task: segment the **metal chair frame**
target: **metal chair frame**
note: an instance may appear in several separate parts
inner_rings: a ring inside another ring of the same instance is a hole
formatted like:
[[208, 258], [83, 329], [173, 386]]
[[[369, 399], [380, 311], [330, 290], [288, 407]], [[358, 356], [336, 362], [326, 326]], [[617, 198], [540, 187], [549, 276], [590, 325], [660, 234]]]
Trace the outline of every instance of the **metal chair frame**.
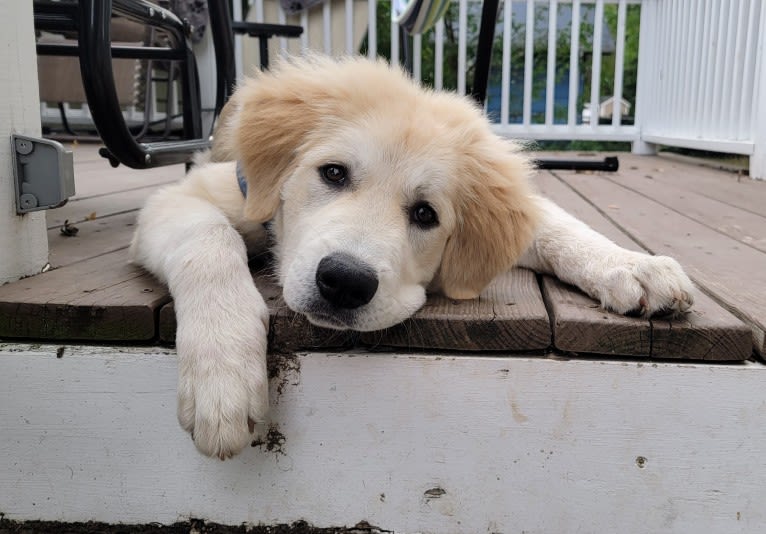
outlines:
[[[83, 86], [94, 124], [105, 146], [100, 152], [114, 167], [121, 163], [129, 167], [139, 169], [189, 162], [194, 153], [209, 148], [211, 139], [202, 129], [200, 87], [196, 62], [190, 40], [190, 26], [170, 11], [146, 0], [80, 0], [76, 2], [56, 2], [49, 0], [34, 0], [35, 30], [76, 32], [79, 44], [37, 44], [38, 55], [79, 56]], [[112, 58], [119, 58], [174, 61], [179, 64], [183, 113], [182, 139], [143, 143], [136, 140], [128, 128], [118, 101], [112, 66]], [[215, 113], [216, 117], [232, 93], [236, 82], [233, 29], [228, 0], [208, 2], [209, 15], [216, 65], [216, 90]], [[110, 34], [111, 19], [114, 14], [160, 30], [167, 36], [168, 46], [112, 46]], [[301, 35], [302, 27], [237, 22], [237, 31], [258, 37], [261, 41], [261, 63], [268, 66], [268, 47], [265, 41], [275, 35], [292, 37]]]

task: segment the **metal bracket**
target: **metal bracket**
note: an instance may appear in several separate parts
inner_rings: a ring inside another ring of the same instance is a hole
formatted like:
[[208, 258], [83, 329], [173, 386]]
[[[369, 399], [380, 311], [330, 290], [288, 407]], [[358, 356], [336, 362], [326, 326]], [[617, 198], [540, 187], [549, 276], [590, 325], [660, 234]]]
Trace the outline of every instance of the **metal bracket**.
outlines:
[[75, 194], [73, 160], [73, 153], [56, 141], [11, 134], [11, 148], [16, 198], [16, 212], [20, 214], [59, 207], [66, 203], [69, 197]]

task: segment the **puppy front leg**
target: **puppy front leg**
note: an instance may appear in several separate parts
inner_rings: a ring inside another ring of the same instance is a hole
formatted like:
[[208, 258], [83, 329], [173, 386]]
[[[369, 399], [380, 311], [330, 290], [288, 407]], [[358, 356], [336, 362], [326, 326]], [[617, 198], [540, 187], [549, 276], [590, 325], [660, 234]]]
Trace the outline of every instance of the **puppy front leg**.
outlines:
[[542, 272], [553, 274], [563, 281], [575, 285], [594, 298], [601, 302], [602, 307], [621, 313], [636, 312], [646, 315], [667, 311], [684, 312], [693, 304], [695, 288], [676, 260], [665, 256], [654, 256], [622, 248], [563, 210], [551, 201], [539, 198], [543, 211], [543, 217], [534, 242], [521, 259], [520, 265]]
[[193, 184], [188, 181], [162, 190], [152, 196], [139, 216], [138, 226], [131, 248], [132, 258], [167, 283], [173, 297], [177, 322], [176, 344], [179, 357], [178, 418], [182, 426], [191, 433], [198, 449], [205, 454], [223, 459], [236, 454], [250, 442], [254, 422], [264, 420], [268, 406], [268, 383], [266, 366], [268, 310], [255, 286], [248, 268], [245, 246], [242, 238], [221, 211], [208, 201], [197, 196]]

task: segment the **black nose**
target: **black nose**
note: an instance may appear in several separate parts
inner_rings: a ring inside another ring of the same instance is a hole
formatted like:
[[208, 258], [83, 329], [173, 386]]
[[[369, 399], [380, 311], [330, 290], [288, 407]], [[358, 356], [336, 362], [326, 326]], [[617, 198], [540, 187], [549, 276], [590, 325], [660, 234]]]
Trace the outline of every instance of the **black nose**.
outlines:
[[376, 293], [378, 286], [378, 279], [376, 274], [370, 266], [348, 254], [336, 253], [324, 257], [319, 263], [316, 274], [316, 283], [322, 296], [330, 303], [340, 308], [353, 309], [368, 303]]

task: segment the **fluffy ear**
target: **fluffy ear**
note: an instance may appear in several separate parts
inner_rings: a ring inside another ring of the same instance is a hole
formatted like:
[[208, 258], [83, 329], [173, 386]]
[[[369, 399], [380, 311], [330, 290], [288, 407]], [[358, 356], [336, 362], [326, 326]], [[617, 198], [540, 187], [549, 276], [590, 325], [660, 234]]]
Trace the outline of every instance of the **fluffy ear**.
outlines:
[[528, 181], [530, 167], [526, 159], [512, 148], [510, 152], [504, 142], [490, 143], [499, 153], [477, 157], [461, 185], [458, 199], [456, 229], [447, 242], [437, 280], [441, 291], [448, 297], [458, 299], [468, 299], [477, 297], [493, 278], [512, 267], [532, 242], [540, 215], [540, 209]]
[[[332, 70], [335, 64], [329, 59], [310, 58], [279, 61], [270, 71], [258, 73], [239, 86], [223, 110], [215, 130], [211, 155], [213, 161], [239, 160], [247, 180], [248, 192], [244, 210], [244, 217], [257, 222], [265, 222], [273, 217], [279, 205], [282, 183], [289, 175], [294, 164], [296, 151], [306, 143], [307, 136], [316, 130], [320, 113], [334, 113], [340, 101], [337, 94], [332, 93], [338, 88], [332, 83]], [[322, 76], [322, 69], [329, 71]]]
[[278, 76], [267, 73], [248, 81], [236, 92], [233, 103], [236, 107], [232, 136], [236, 157], [241, 162], [243, 172], [247, 180], [248, 190], [243, 216], [256, 222], [265, 222], [272, 219], [279, 205], [281, 188], [293, 166], [296, 151], [305, 141], [306, 136], [316, 127], [316, 115], [298, 87], [304, 76], [294, 76], [294, 69], [282, 68]]

